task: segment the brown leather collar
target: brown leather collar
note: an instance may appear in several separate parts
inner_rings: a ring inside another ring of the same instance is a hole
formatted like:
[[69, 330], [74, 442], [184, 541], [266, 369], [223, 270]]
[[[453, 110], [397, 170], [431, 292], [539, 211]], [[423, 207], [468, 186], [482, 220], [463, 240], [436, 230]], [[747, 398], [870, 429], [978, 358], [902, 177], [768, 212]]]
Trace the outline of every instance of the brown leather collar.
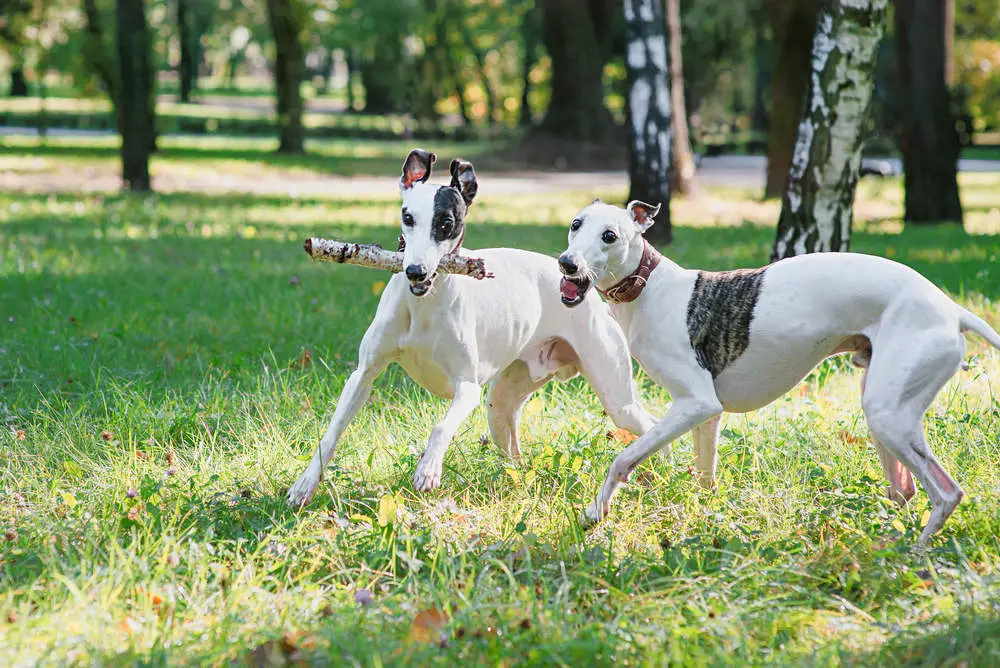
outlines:
[[643, 252], [638, 268], [628, 276], [612, 286], [607, 291], [597, 289], [607, 300], [616, 303], [624, 303], [631, 302], [638, 298], [647, 284], [650, 275], [662, 258], [661, 254], [643, 238]]

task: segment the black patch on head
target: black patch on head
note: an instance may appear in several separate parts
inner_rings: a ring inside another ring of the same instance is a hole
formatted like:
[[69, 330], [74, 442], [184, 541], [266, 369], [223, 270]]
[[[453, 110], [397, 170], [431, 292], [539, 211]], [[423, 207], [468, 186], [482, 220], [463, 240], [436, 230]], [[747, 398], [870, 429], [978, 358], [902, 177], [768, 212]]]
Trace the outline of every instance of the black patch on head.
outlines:
[[433, 239], [439, 243], [460, 238], [464, 232], [464, 218], [467, 210], [467, 206], [461, 194], [456, 188], [449, 186], [438, 188], [435, 194], [433, 204], [432, 233]]
[[687, 309], [687, 323], [690, 340], [700, 366], [710, 371], [715, 378], [728, 366], [741, 356], [749, 344], [750, 328], [766, 268], [762, 268], [717, 272], [699, 272]]

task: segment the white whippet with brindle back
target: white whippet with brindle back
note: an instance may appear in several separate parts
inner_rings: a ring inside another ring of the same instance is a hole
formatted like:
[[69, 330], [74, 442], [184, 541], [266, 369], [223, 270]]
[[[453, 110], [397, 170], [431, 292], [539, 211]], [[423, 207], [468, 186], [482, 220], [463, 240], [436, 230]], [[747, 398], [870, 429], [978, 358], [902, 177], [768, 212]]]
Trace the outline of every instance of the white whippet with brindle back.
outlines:
[[414, 487], [425, 492], [440, 485], [444, 454], [457, 428], [480, 402], [482, 387], [488, 384], [488, 422], [494, 443], [515, 460], [519, 459], [518, 424], [521, 408], [529, 396], [553, 377], [567, 379], [581, 373], [591, 384], [609, 416], [620, 427], [642, 435], [656, 422], [640, 405], [625, 337], [606, 306], [598, 301], [571, 312], [561, 305], [558, 284], [560, 272], [555, 259], [539, 254], [515, 249], [490, 249], [475, 251], [494, 277], [479, 281], [461, 276], [436, 274], [440, 258], [461, 248], [465, 232], [466, 213], [479, 189], [472, 164], [457, 159], [451, 163], [451, 183], [446, 186], [427, 184], [436, 155], [415, 148], [406, 159], [400, 183], [404, 272], [393, 276], [383, 292], [375, 316], [360, 344], [358, 365], [345, 384], [332, 419], [309, 466], [288, 492], [288, 502], [295, 507], [309, 502], [344, 430], [368, 397], [374, 380], [390, 362], [396, 362], [419, 384], [435, 395], [453, 400], [445, 416], [434, 429], [414, 475]]
[[720, 414], [724, 412], [744, 412], [763, 407], [793, 388], [820, 360], [838, 353], [853, 353], [853, 363], [865, 369], [862, 381], [862, 407], [887, 479], [889, 497], [903, 505], [915, 494], [914, 475], [927, 492], [933, 509], [918, 541], [922, 545], [939, 530], [963, 497], [963, 490], [941, 466], [928, 447], [921, 420], [937, 394], [962, 364], [965, 348], [964, 331], [973, 331], [1000, 349], [1000, 337], [985, 321], [960, 306], [914, 270], [883, 258], [850, 253], [821, 253], [785, 259], [762, 268], [712, 272], [684, 269], [661, 255], [642, 238], [660, 208], [633, 200], [626, 210], [596, 201], [581, 211], [571, 223], [568, 250], [560, 256], [562, 298], [565, 305], [579, 307], [592, 284], [606, 296], [629, 341], [631, 352], [652, 379], [669, 390], [674, 400], [662, 421], [617, 456], [593, 504], [584, 511], [584, 523], [597, 522], [608, 514], [613, 495], [638, 464], [686, 432], [693, 430], [696, 468], [703, 486], [714, 487]]

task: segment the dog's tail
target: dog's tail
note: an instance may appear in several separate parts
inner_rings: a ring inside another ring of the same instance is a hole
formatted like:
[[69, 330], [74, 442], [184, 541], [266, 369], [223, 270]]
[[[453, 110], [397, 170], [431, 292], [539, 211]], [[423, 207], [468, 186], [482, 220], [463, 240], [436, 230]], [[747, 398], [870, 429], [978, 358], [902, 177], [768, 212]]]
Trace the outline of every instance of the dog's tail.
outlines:
[[960, 328], [962, 332], [971, 331], [977, 334], [986, 340], [994, 347], [1000, 350], [1000, 335], [987, 323], [983, 319], [971, 312], [959, 306], [960, 310]]

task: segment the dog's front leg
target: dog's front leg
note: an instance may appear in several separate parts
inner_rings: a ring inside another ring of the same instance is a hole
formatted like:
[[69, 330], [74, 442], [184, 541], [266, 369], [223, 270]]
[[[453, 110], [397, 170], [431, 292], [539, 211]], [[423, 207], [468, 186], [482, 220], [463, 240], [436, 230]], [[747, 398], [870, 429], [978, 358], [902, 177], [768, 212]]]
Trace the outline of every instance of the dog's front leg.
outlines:
[[310, 502], [318, 486], [323, 471], [333, 455], [337, 442], [355, 415], [369, 397], [373, 382], [393, 359], [398, 351], [398, 337], [409, 322], [404, 310], [400, 308], [399, 290], [390, 284], [384, 292], [374, 319], [365, 334], [360, 345], [358, 367], [349, 377], [342, 391], [333, 416], [324, 435], [315, 451], [308, 467], [288, 491], [287, 500], [289, 506], [300, 507]]
[[440, 485], [444, 455], [450, 442], [459, 426], [477, 406], [481, 397], [481, 385], [468, 381], [457, 381], [455, 389], [454, 398], [443, 420], [433, 428], [427, 447], [418, 464], [413, 481], [416, 490], [424, 492], [432, 490]]
[[695, 455], [695, 468], [699, 475], [699, 484], [706, 489], [714, 489], [715, 485], [717, 462], [717, 445], [721, 421], [721, 415], [716, 415], [693, 428], [693, 436]]
[[636, 466], [680, 436], [722, 412], [722, 406], [714, 395], [703, 397], [686, 397], [677, 399], [660, 422], [649, 431], [626, 448], [614, 461], [595, 501], [585, 510], [581, 520], [585, 526], [598, 522], [610, 512], [611, 501], [622, 483], [626, 482]]

